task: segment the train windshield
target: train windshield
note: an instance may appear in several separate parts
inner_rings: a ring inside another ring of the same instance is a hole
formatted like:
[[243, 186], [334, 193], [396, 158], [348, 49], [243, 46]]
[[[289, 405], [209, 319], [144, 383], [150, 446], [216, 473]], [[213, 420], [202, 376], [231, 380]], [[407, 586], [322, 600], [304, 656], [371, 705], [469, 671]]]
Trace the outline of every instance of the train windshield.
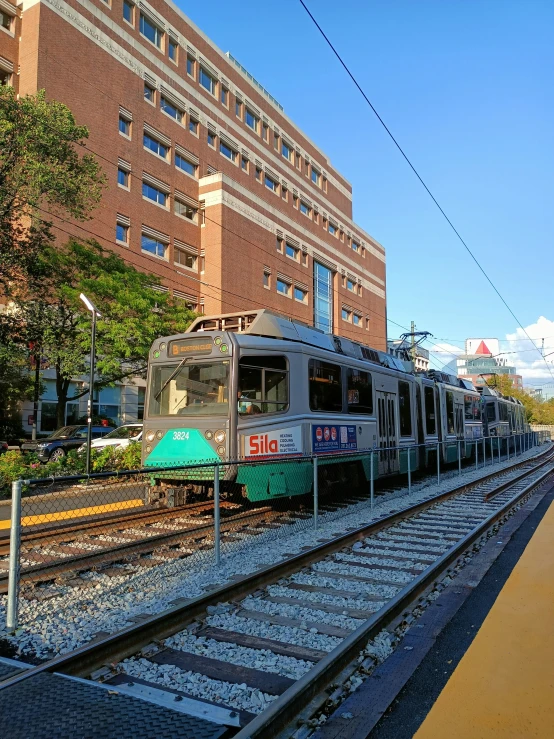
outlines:
[[182, 415], [186, 416], [207, 415], [228, 415], [229, 377], [229, 360], [201, 363], [191, 362], [151, 366], [149, 409], [149, 416], [165, 416]]

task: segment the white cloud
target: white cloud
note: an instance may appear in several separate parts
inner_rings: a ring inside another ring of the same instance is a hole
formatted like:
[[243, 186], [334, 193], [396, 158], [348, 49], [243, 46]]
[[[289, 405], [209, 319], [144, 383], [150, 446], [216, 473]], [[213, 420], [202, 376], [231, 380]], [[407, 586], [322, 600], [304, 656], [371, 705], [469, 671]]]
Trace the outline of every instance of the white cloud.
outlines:
[[427, 346], [430, 353], [430, 367], [436, 369], [444, 369], [448, 372], [453, 372], [456, 374], [455, 360], [457, 356], [464, 353], [463, 349], [457, 346], [443, 342], [436, 342], [431, 346]]
[[543, 359], [535, 347], [542, 348], [542, 341], [544, 337], [544, 355], [554, 352], [554, 322], [542, 316], [535, 323], [525, 327], [525, 331], [533, 341], [529, 340], [522, 328], [517, 328], [514, 333], [506, 335], [506, 341], [502, 342], [503, 355], [510, 365], [515, 365], [518, 374], [523, 376], [524, 384], [536, 386], [547, 383], [554, 383], [554, 354]]

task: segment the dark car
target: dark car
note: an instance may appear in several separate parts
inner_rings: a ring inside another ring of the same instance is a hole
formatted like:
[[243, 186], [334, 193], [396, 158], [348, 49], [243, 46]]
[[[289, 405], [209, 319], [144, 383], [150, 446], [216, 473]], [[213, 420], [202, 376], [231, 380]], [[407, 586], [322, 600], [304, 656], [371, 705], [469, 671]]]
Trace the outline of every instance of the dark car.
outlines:
[[[74, 426], [67, 426], [57, 430], [48, 437], [35, 441], [26, 441], [21, 446], [22, 452], [35, 452], [41, 462], [58, 461], [64, 457], [68, 451], [78, 449], [87, 439], [87, 425], [76, 425]], [[92, 439], [96, 439], [104, 436], [113, 429], [109, 427], [99, 426], [92, 426]]]

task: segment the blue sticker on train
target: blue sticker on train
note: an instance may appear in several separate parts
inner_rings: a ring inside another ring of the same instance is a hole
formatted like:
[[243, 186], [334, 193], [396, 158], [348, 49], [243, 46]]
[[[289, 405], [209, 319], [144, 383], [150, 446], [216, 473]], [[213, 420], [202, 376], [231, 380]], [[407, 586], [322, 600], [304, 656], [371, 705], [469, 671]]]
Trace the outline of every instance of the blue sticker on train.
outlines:
[[338, 425], [312, 424], [312, 447], [314, 453], [321, 452], [326, 452], [356, 450], [357, 446], [356, 426]]

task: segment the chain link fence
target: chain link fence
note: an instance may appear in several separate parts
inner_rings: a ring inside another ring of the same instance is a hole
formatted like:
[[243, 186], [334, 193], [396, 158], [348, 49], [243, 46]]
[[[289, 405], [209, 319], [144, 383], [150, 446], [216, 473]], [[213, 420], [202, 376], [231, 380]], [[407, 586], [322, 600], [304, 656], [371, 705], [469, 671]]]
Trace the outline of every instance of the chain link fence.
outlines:
[[[0, 586], [7, 595], [6, 622], [9, 633], [22, 626], [31, 629], [38, 613], [25, 603], [53, 601], [61, 621], [65, 610], [78, 608], [93, 617], [95, 610], [117, 613], [116, 625], [124, 625], [128, 619], [152, 609], [170, 605], [175, 599], [193, 597], [227, 579], [238, 558], [244, 562], [244, 572], [268, 561], [270, 550], [283, 557], [285, 551], [273, 549], [275, 542], [286, 542], [294, 535], [316, 529], [324, 521], [336, 520], [351, 512], [353, 505], [364, 501], [371, 511], [374, 495], [387, 494], [382, 482], [375, 483], [388, 462], [395, 462], [396, 486], [410, 492], [414, 475], [423, 462], [440, 483], [441, 472], [466, 466], [481, 468], [506, 461], [551, 438], [550, 433], [541, 431], [504, 439], [500, 437], [433, 444], [375, 449], [348, 453], [248, 461], [241, 460], [120, 472], [13, 482], [12, 500], [5, 503], [0, 538]], [[266, 556], [252, 560], [254, 548]]]

